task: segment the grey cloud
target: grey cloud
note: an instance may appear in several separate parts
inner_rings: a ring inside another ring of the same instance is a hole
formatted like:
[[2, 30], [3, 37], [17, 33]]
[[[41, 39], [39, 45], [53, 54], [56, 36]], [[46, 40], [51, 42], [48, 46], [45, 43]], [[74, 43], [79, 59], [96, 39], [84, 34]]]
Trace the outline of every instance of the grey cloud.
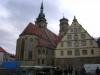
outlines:
[[[7, 32], [7, 30], [0, 30], [0, 36], [3, 36], [0, 39], [1, 43], [0, 41], [0, 45], [6, 47], [7, 50], [13, 52], [11, 53], [15, 53], [16, 45], [16, 41], [19, 35], [24, 29], [30, 21], [34, 22], [38, 15], [40, 11], [40, 5], [42, 0], [6, 0], [5, 2], [5, 0], [2, 2], [2, 6], [4, 6], [7, 10], [8, 11], [9, 11], [11, 15], [7, 18], [0, 18], [1, 21], [2, 19], [2, 23], [0, 20], [1, 24], [0, 22], [1, 25], [6, 25], [4, 26], [9, 28], [9, 25], [10, 24], [11, 25], [15, 28], [15, 31], [12, 30], [12, 32]], [[56, 1], [58, 0], [55, 0], [55, 4], [54, 2], [53, 4], [54, 1], [52, 0], [47, 0], [49, 1], [44, 1], [44, 12], [46, 16], [48, 23], [48, 25], [51, 21], [59, 19], [58, 16], [59, 18], [60, 11], [58, 5], [59, 5]], [[8, 23], [9, 23], [8, 25], [7, 23]]]
[[[23, 0], [25, 1], [21, 0], [10, 0], [6, 3], [5, 7], [6, 5], [6, 7], [10, 12], [12, 16], [9, 18], [9, 21], [14, 25], [16, 26], [20, 33], [21, 31], [22, 33], [23, 28], [27, 27], [26, 26], [26, 24], [29, 24], [27, 23], [31, 21], [34, 22], [40, 11], [40, 5], [42, 0], [33, 0], [35, 1], [31, 0]], [[52, 21], [60, 19], [59, 18], [59, 13], [60, 15], [59, 10], [58, 3], [57, 2], [53, 3], [52, 2], [51, 0], [47, 0], [49, 1], [44, 1], [44, 12], [46, 16], [48, 23], [48, 24]], [[56, 8], [56, 12], [55, 10]]]
[[9, 0], [6, 4], [5, 6], [11, 14], [11, 17], [8, 19], [10, 23], [11, 22], [15, 27], [17, 27], [18, 30], [21, 31], [23, 30], [23, 27], [27, 26], [24, 24], [28, 24], [29, 21], [33, 21], [34, 22], [33, 18], [37, 18], [34, 16], [37, 16], [39, 12], [37, 14], [37, 10], [38, 12], [40, 7], [39, 6], [38, 7], [39, 3], [38, 1], [40, 0], [35, 1], [35, 2], [32, 0], [23, 0], [25, 1], [21, 0]]
[[34, 13], [35, 13], [37, 5], [38, 5], [38, 1], [36, 4], [36, 2], [32, 2], [32, 0], [23, 0], [25, 1], [21, 0], [17, 0], [13, 1], [15, 0], [10, 0], [6, 5], [6, 6], [12, 14], [12, 18], [16, 20], [21, 21], [19, 20], [23, 21], [30, 18], [30, 16], [31, 18]]
[[11, 53], [15, 53], [15, 49], [16, 43], [15, 45], [16, 37], [15, 38], [14, 34], [12, 34], [12, 33], [5, 30], [0, 29], [0, 46], [4, 46], [4, 49], [6, 49], [6, 51]]

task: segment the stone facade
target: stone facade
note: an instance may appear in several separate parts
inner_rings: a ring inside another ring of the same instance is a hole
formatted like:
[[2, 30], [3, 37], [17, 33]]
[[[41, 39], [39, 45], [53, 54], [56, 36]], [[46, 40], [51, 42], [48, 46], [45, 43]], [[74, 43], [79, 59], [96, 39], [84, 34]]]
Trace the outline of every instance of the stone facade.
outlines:
[[29, 23], [27, 27], [25, 29], [20, 35], [17, 41], [16, 54], [17, 60], [20, 61], [21, 64], [24, 65], [39, 65], [44, 66], [42, 65], [49, 66], [54, 64], [54, 50], [56, 46], [56, 40], [58, 37], [58, 36], [49, 30], [47, 28], [47, 23], [45, 18], [45, 14], [43, 12], [43, 4], [42, 2], [39, 15], [35, 22], [35, 24], [31, 23]]
[[58, 44], [55, 50], [55, 65], [62, 67], [62, 68], [69, 65], [69, 64], [72, 65], [80, 67], [79, 65], [93, 63], [91, 64], [95, 63], [93, 64], [98, 63], [100, 63], [100, 61], [98, 60], [100, 56], [100, 49], [97, 44], [95, 40], [94, 41], [93, 37], [91, 37], [85, 29], [80, 25], [75, 17], [74, 17], [73, 21], [71, 25], [66, 33], [62, 38]]
[[[51, 47], [51, 48], [45, 45], [43, 45], [45, 42], [46, 41], [47, 43], [47, 40], [44, 41], [43, 39], [39, 39], [41, 38], [35, 35], [22, 35], [24, 36], [20, 36], [17, 41], [17, 45], [16, 52], [17, 60], [21, 61], [23, 64], [24, 65], [51, 65], [52, 64], [53, 66], [54, 56], [54, 47]], [[41, 44], [42, 41], [44, 43], [41, 45], [38, 44]], [[31, 64], [28, 63], [31, 62]]]

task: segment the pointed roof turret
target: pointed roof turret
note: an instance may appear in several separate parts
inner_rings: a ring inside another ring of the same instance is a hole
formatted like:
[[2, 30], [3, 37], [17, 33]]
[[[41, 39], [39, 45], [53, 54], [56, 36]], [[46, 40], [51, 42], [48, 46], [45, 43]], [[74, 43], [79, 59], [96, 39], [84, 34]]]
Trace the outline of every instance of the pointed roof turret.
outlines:
[[44, 7], [43, 6], [43, 1], [42, 1], [40, 9], [40, 12], [37, 18], [36, 19], [35, 24], [39, 26], [41, 28], [47, 28], [47, 22], [45, 16], [45, 14], [43, 12]]
[[41, 11], [43, 14], [43, 1], [41, 4]]
[[42, 1], [40, 9], [40, 12], [37, 19], [36, 18], [36, 22], [40, 22], [41, 21], [46, 22], [45, 15], [43, 12], [43, 1]]
[[75, 16], [74, 17], [73, 21], [76, 22], [77, 22], [77, 20]]

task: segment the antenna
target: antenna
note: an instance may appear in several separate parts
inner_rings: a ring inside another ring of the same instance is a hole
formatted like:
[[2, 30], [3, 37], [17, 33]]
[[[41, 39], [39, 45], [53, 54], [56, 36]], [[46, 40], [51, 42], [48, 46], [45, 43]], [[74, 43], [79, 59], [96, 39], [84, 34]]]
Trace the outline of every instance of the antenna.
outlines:
[[63, 19], [64, 17], [64, 11], [63, 13]]

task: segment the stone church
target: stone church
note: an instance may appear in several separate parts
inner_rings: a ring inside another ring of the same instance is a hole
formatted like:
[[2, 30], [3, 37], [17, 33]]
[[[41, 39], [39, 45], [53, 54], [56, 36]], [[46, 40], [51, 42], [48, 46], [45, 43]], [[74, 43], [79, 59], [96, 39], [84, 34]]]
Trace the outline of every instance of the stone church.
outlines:
[[23, 66], [24, 65], [45, 65], [43, 66], [50, 65], [54, 65], [54, 49], [55, 49], [57, 44], [58, 36], [48, 29], [47, 28], [47, 22], [45, 16], [45, 14], [43, 12], [43, 2], [41, 5], [40, 12], [37, 18], [36, 19], [35, 24], [31, 23], [28, 24], [28, 25], [20, 35], [17, 41], [17, 46], [16, 50], [17, 48], [16, 52], [17, 60], [21, 62]]
[[43, 12], [43, 3], [41, 3], [40, 12], [37, 18], [36, 19], [35, 24], [31, 23], [30, 22], [21, 34], [20, 33], [18, 40], [17, 38], [17, 43], [16, 52], [17, 60], [21, 62], [22, 65], [26, 65], [30, 66], [32, 65], [49, 66], [54, 66], [54, 65], [59, 67], [64, 68], [69, 65], [71, 65], [75, 67], [77, 66], [80, 67], [82, 65], [87, 64], [91, 64], [100, 63], [100, 49], [97, 44], [93, 37], [91, 37], [87, 31], [80, 25], [75, 16], [71, 25], [68, 24], [68, 18], [67, 20], [64, 16], [61, 20], [60, 18], [60, 22], [59, 27], [60, 25], [59, 35], [57, 35], [48, 29], [47, 28], [47, 21]]

